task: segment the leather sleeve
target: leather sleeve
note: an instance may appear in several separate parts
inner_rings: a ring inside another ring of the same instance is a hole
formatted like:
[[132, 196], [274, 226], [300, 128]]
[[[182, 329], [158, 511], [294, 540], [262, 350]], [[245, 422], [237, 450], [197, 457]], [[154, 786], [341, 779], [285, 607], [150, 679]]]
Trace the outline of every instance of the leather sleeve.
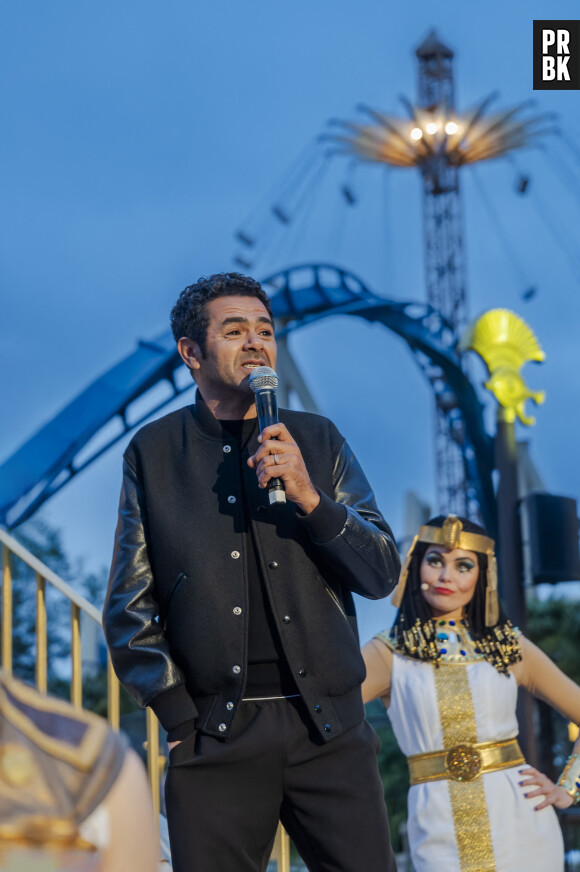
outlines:
[[142, 486], [130, 464], [125, 460], [114, 551], [103, 615], [103, 625], [114, 668], [122, 684], [141, 706], [152, 705], [166, 729], [196, 717], [197, 710], [184, 685], [184, 675], [172, 660], [168, 643], [158, 619], [159, 609], [155, 594], [155, 585], [146, 545]]
[[[315, 532], [310, 530], [319, 550], [340, 574], [343, 584], [350, 590], [368, 598], [375, 599], [387, 596], [393, 589], [398, 580], [400, 569], [400, 560], [392, 532], [379, 511], [371, 488], [359, 464], [347, 443], [343, 440], [336, 457], [333, 473], [334, 501], [346, 510], [346, 516], [338, 533], [327, 541], [317, 542]], [[308, 516], [304, 520], [308, 526]]]

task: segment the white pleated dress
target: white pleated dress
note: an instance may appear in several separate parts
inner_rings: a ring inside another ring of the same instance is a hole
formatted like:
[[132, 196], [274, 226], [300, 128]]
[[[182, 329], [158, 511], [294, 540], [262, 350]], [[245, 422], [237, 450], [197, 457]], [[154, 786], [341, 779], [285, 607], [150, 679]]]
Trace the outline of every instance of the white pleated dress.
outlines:
[[[408, 832], [415, 872], [560, 872], [564, 867], [562, 835], [552, 806], [537, 812], [533, 811], [541, 798], [525, 799], [526, 788], [519, 787], [521, 765], [484, 774], [469, 784], [440, 780], [411, 786], [408, 798]], [[388, 712], [398, 744], [407, 756], [442, 750], [445, 736], [449, 748], [449, 739], [465, 717], [470, 718], [480, 743], [515, 738], [518, 732], [516, 717], [517, 685], [514, 676], [501, 674], [485, 660], [465, 663], [442, 663], [437, 670], [432, 664], [403, 656], [394, 652], [390, 701]]]

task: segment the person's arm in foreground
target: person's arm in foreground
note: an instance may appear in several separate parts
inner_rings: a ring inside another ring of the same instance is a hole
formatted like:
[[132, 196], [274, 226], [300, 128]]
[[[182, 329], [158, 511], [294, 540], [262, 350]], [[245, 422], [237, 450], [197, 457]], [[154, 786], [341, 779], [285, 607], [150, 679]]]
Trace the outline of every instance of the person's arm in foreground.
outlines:
[[154, 820], [150, 789], [143, 765], [135, 752], [128, 750], [119, 775], [103, 804], [108, 813], [110, 836], [108, 847], [103, 852], [102, 872], [158, 872], [160, 859], [160, 845]]

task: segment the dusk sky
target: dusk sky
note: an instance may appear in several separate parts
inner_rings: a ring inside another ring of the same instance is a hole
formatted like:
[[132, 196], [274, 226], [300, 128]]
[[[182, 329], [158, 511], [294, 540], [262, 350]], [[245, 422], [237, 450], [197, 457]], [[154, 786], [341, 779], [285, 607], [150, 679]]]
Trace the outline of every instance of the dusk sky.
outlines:
[[[191, 0], [86, 3], [73, 0], [5, 4], [0, 12], [2, 123], [0, 142], [2, 311], [0, 326], [1, 461], [102, 373], [134, 349], [139, 339], [152, 339], [168, 328], [168, 315], [181, 289], [202, 275], [234, 269], [235, 232], [253, 223], [262, 227], [260, 253], [249, 270], [258, 278], [300, 263], [332, 263], [350, 270], [378, 294], [397, 300], [425, 301], [421, 181], [417, 172], [360, 164], [353, 172], [345, 158], [334, 157], [321, 178], [304, 183], [304, 198], [293, 222], [284, 229], [270, 214], [291, 168], [334, 118], [361, 120], [358, 104], [403, 116], [400, 95], [417, 98], [417, 67], [414, 50], [433, 27], [455, 53], [456, 108], [462, 112], [497, 90], [497, 110], [536, 100], [526, 113], [556, 113], [555, 132], [535, 148], [460, 171], [470, 316], [500, 305], [520, 314], [535, 332], [547, 356], [544, 365], [528, 364], [522, 373], [533, 390], [546, 389], [546, 404], [530, 408], [537, 426], [517, 433], [525, 439], [547, 490], [579, 499], [580, 319], [580, 91], [532, 91], [532, 19], [574, 20], [579, 3], [530, 0], [390, 3], [377, 0], [295, 0], [290, 4], [255, 0], [202, 3]], [[354, 449], [397, 536], [403, 535], [405, 492], [413, 490], [435, 508], [432, 399], [430, 391], [406, 345], [383, 327], [344, 317], [329, 319], [294, 333], [290, 346], [322, 413], [333, 419]], [[125, 439], [44, 506], [41, 517], [62, 530], [68, 553], [96, 571], [110, 562]], [[363, 638], [391, 622], [388, 604], [373, 603], [360, 609]], [[347, 181], [357, 197], [349, 208], [339, 190]], [[522, 174], [530, 178], [525, 196], [515, 190]], [[488, 396], [488, 425], [493, 428], [495, 400]], [[291, 207], [298, 192], [290, 189], [281, 198]], [[179, 399], [191, 403], [193, 391]]]

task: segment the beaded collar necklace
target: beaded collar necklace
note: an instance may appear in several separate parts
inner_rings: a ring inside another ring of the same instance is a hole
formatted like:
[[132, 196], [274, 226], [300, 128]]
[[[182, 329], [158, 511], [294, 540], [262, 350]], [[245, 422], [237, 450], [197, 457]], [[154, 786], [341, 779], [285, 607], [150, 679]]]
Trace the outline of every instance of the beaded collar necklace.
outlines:
[[405, 629], [395, 623], [391, 629], [378, 633], [377, 637], [389, 647], [400, 654], [426, 662], [430, 662], [437, 666], [442, 663], [457, 664], [486, 660], [500, 672], [507, 674], [510, 665], [522, 659], [519, 642], [520, 631], [512, 625], [509, 620], [490, 629], [477, 641], [473, 640], [469, 631], [469, 623], [467, 619], [449, 620], [435, 618], [423, 623], [418, 617], [413, 626]]
[[441, 655], [441, 661], [451, 663], [472, 662], [485, 659], [484, 651], [471, 639], [465, 619], [453, 620], [435, 619], [436, 643]]

